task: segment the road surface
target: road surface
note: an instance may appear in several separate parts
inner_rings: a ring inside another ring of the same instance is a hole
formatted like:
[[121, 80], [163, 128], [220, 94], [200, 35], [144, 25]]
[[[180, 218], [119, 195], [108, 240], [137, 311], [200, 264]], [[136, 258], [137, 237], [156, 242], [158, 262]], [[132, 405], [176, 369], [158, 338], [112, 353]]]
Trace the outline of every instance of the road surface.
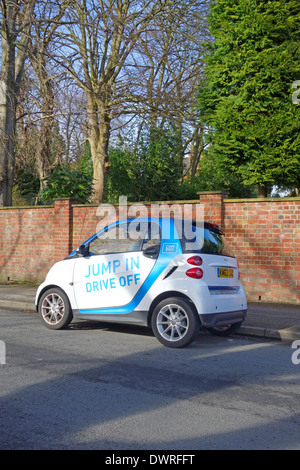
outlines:
[[161, 346], [149, 330], [140, 327], [120, 326], [78, 321], [65, 331], [51, 331], [44, 327], [36, 314], [10, 310], [0, 310], [0, 340], [5, 349], [5, 364], [0, 365], [0, 449], [86, 449], [123, 450], [176, 450], [180, 451], [212, 449], [300, 449], [300, 405], [299, 401], [300, 383], [300, 364], [292, 363], [292, 354], [297, 352], [290, 344], [238, 337], [220, 338], [202, 332], [192, 345], [184, 349], [172, 349]]

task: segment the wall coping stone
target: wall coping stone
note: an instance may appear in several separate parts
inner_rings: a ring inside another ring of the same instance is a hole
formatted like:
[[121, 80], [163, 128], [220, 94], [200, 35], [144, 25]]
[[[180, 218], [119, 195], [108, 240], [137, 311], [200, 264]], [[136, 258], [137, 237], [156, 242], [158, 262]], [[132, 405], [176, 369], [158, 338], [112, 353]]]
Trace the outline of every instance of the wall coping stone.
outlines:
[[238, 203], [251, 202], [249, 203], [262, 202], [277, 202], [296, 201], [300, 201], [300, 197], [287, 197], [283, 198], [279, 197], [274, 197], [272, 198], [247, 198], [241, 199], [227, 198], [222, 201], [225, 203], [232, 203], [230, 202]]
[[31, 209], [38, 209], [53, 208], [56, 206], [52, 205], [36, 205], [38, 206], [32, 205], [24, 206], [8, 206], [0, 207], [0, 210], [8, 210]]
[[72, 204], [72, 207], [97, 207], [101, 205], [102, 206], [113, 206], [115, 207], [127, 205], [129, 206], [136, 205], [144, 205], [161, 204], [159, 205], [166, 204], [195, 204], [195, 203], [199, 204], [199, 200], [195, 200], [186, 200], [164, 201], [149, 201], [129, 202], [128, 200], [126, 204], [113, 203], [89, 204]]
[[217, 195], [227, 195], [230, 193], [228, 192], [223, 190], [219, 191], [221, 190], [217, 191], [201, 191], [196, 193], [199, 195], [210, 195], [208, 194]]
[[[275, 197], [271, 198], [227, 198], [223, 199], [223, 203], [241, 203], [248, 202], [252, 203], [259, 202], [275, 202], [296, 201], [300, 201], [300, 197]], [[173, 204], [192, 204], [199, 203], [199, 200], [176, 200], [172, 201], [149, 201], [127, 202], [127, 206], [136, 205], [166, 204], [172, 205]], [[52, 204], [47, 205], [35, 205], [13, 206], [8, 206], [0, 207], [0, 210], [8, 210], [31, 209], [37, 209], [52, 208], [56, 205]], [[54, 201], [69, 200], [72, 207], [97, 207], [101, 204], [82, 204], [76, 202], [72, 203], [75, 200], [71, 198], [58, 198]], [[205, 192], [197, 192], [198, 195], [219, 194], [230, 194], [224, 191], [209, 191]], [[103, 203], [100, 205], [115, 206], [119, 206], [119, 203], [109, 204], [111, 203]], [[120, 206], [124, 206], [121, 203]]]

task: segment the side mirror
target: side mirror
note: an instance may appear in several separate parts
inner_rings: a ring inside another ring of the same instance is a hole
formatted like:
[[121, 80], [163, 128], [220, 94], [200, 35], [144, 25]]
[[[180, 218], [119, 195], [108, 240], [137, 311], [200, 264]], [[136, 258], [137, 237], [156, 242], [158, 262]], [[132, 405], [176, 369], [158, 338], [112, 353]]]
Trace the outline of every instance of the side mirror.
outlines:
[[84, 245], [80, 245], [76, 250], [76, 254], [79, 256], [80, 256], [84, 257], [88, 255], [89, 249], [88, 251], [88, 246]]
[[150, 258], [155, 259], [158, 257], [160, 249], [160, 245], [156, 245], [148, 247], [143, 250], [143, 255]]

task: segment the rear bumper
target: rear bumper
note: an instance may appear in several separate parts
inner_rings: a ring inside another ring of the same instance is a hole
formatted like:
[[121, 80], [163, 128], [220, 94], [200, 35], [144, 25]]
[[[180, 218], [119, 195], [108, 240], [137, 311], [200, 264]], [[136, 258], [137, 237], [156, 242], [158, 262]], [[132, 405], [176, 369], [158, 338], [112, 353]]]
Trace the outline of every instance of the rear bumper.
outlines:
[[247, 313], [247, 309], [235, 311], [226, 312], [222, 312], [210, 314], [200, 314], [200, 320], [202, 325], [206, 327], [211, 327], [222, 326], [230, 324], [239, 323], [244, 321]]

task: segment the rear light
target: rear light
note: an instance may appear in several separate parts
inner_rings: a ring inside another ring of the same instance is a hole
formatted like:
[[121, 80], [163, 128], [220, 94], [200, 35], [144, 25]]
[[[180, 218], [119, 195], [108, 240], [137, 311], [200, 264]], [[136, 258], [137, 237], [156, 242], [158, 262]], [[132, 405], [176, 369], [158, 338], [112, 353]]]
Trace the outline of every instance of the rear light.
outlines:
[[201, 268], [192, 268], [187, 271], [186, 272], [185, 274], [189, 277], [197, 279], [201, 279], [203, 276], [203, 272]]
[[202, 264], [202, 258], [199, 256], [193, 256], [188, 259], [187, 260], [188, 263], [196, 266], [201, 266]]

